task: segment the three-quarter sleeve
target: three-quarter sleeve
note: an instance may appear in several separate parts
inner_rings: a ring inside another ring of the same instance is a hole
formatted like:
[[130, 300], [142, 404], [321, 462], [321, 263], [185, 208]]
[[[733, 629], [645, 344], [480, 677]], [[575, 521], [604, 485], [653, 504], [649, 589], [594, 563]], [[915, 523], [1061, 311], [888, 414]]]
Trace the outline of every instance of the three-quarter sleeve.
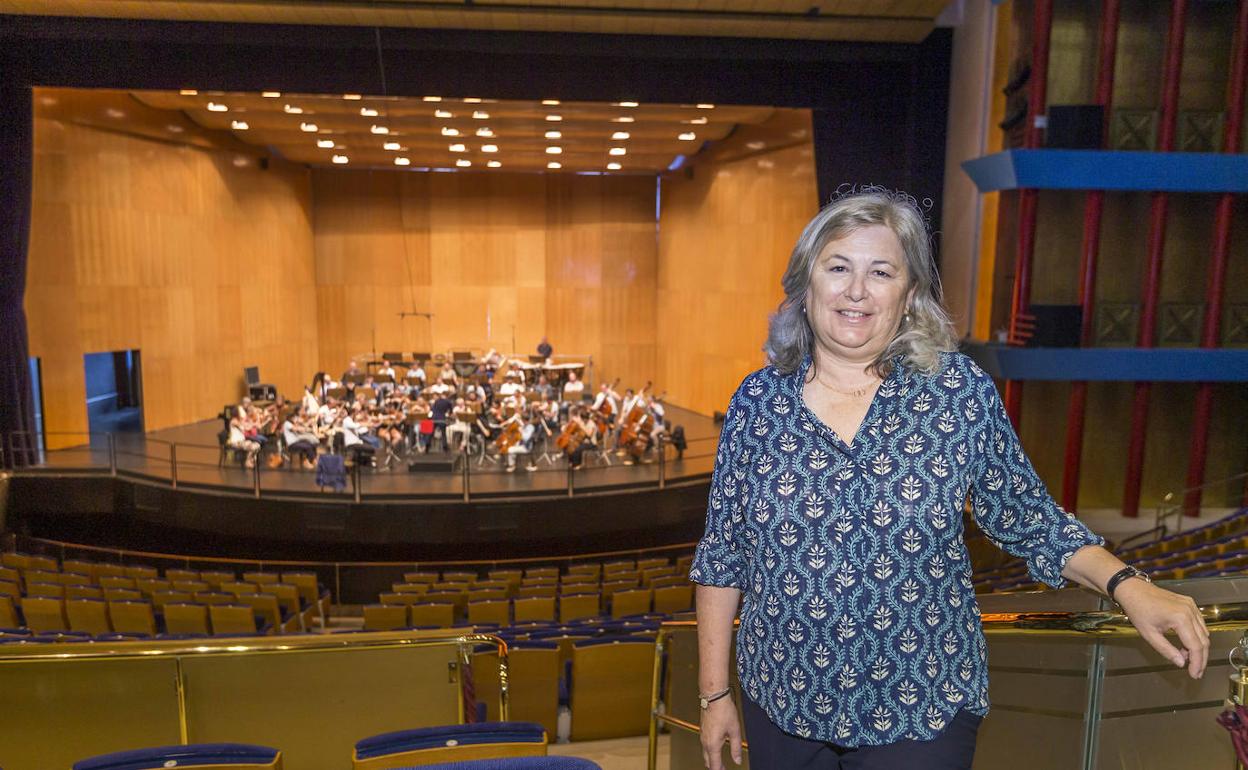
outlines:
[[710, 488], [704, 533], [696, 548], [689, 575], [691, 582], [711, 586], [744, 588], [746, 584], [747, 544], [743, 542], [746, 504], [746, 472], [749, 462], [744, 436], [748, 421], [748, 405], [744, 403], [746, 397], [739, 388], [731, 400], [721, 429]]
[[1060, 574], [1070, 557], [1085, 545], [1103, 545], [1105, 540], [1071, 514], [1063, 510], [1050, 495], [1027, 457], [1004, 408], [995, 385], [988, 375], [978, 370], [971, 380], [972, 394], [966, 414], [981, 413], [980, 424], [973, 433], [976, 462], [972, 465], [971, 498], [973, 515], [980, 528], [997, 547], [1025, 561], [1032, 578], [1055, 588], [1062, 588], [1068, 581]]

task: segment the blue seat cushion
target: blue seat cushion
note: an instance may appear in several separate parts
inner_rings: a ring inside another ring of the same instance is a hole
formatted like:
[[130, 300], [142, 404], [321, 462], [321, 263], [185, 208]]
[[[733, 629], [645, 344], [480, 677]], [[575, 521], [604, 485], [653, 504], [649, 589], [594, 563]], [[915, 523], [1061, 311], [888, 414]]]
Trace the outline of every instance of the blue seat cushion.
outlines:
[[276, 749], [248, 744], [216, 743], [158, 747], [107, 754], [83, 760], [73, 765], [73, 770], [144, 770], [177, 767], [193, 767], [203, 765], [260, 764], [272, 763], [279, 753]]
[[529, 722], [486, 722], [467, 724], [431, 727], [385, 733], [360, 740], [355, 746], [358, 759], [367, 759], [390, 754], [447, 746], [449, 741], [455, 741], [457, 745], [497, 743], [542, 742], [544, 738], [544, 729], [540, 724]]
[[561, 756], [547, 756], [545, 757], [528, 757], [491, 759], [424, 765], [417, 768], [405, 768], [401, 770], [602, 770], [601, 765], [586, 759]]

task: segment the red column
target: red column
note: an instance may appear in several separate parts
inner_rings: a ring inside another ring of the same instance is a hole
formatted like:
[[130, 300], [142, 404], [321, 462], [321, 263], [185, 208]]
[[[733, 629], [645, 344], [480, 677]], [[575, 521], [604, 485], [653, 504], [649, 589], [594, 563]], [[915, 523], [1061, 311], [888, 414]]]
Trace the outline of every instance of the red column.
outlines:
[[[1205, 313], [1200, 344], [1202, 348], [1215, 348], [1219, 344], [1222, 305], [1232, 226], [1234, 197], [1230, 192], [1220, 195], [1216, 211], [1213, 243], [1207, 284]], [[1240, 152], [1245, 96], [1245, 82], [1248, 78], [1248, 0], [1241, 0], [1234, 36], [1223, 138], [1223, 153], [1235, 154]], [[1184, 497], [1184, 512], [1191, 516], [1198, 516], [1203, 492], [1196, 488], [1204, 482], [1213, 392], [1212, 383], [1200, 383], [1197, 390], [1193, 421], [1186, 486], [1190, 490]]]
[[[1156, 312], [1159, 303], [1162, 264], [1168, 207], [1168, 194], [1154, 191], [1150, 211], [1146, 270], [1143, 288], [1137, 347], [1150, 348], [1155, 345]], [[1173, 151], [1185, 29], [1186, 0], [1173, 0], [1165, 57], [1158, 152]], [[1126, 475], [1124, 482], [1123, 515], [1131, 517], [1138, 516], [1151, 388], [1151, 382], [1137, 382], [1134, 393]]]
[[[1045, 112], [1047, 96], [1047, 77], [1052, 19], [1052, 0], [1034, 0], [1032, 61], [1026, 131], [1024, 135], [1024, 149], [1040, 148], [1044, 132], [1038, 120]], [[1035, 243], [1038, 192], [1030, 187], [1019, 191], [1019, 235], [1015, 266], [1015, 276], [1012, 297], [1009, 334], [1011, 341], [1017, 338], [1020, 316], [1027, 314], [1030, 303], [1030, 282]], [[1017, 431], [1021, 428], [1022, 382], [1010, 380], [1006, 384], [1004, 401], [1006, 410]]]
[[[1086, 194], [1081, 254], [1079, 294], [1082, 313], [1080, 336], [1080, 346], [1088, 347], [1094, 342], [1094, 325], [1096, 274], [1105, 191], [1095, 190]], [[1072, 382], [1069, 399], [1062, 497], [1062, 506], [1069, 511], [1076, 511], [1080, 476], [1080, 467], [1086, 409], [1087, 383], [1083, 381]], [[1120, 6], [1119, 0], [1104, 0], [1100, 24], [1098, 77], [1095, 103], [1104, 107], [1101, 145], [1106, 147], [1112, 98]]]

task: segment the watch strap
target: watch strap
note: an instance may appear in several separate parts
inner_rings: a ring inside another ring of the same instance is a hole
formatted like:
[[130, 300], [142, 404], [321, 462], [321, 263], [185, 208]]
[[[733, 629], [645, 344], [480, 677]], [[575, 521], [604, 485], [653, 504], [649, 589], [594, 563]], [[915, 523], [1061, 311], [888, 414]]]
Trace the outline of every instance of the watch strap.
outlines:
[[1109, 579], [1106, 586], [1106, 593], [1112, 600], [1117, 601], [1114, 596], [1115, 589], [1125, 580], [1132, 577], [1139, 577], [1149, 582], [1151, 582], [1146, 573], [1135, 567], [1128, 565], [1112, 575]]
[[732, 686], [730, 686], [720, 691], [709, 695], [703, 695], [699, 694], [699, 700], [700, 708], [704, 710], [712, 703], [730, 694], [732, 690]]

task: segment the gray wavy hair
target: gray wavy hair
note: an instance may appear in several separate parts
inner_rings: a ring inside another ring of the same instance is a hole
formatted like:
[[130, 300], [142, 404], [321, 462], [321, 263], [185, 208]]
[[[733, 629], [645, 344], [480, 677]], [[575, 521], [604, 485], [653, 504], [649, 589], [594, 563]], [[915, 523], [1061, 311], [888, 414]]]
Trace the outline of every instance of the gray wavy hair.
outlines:
[[939, 369], [940, 353], [957, 349], [957, 340], [952, 323], [942, 303], [939, 276], [935, 268], [926, 220], [914, 198], [905, 193], [876, 186], [870, 186], [851, 190], [840, 195], [818, 212], [803, 230], [792, 252], [781, 282], [786, 296], [769, 320], [769, 335], [763, 349], [771, 365], [784, 374], [792, 373], [813, 350], [814, 335], [803, 307], [817, 258], [829, 242], [839, 239], [860, 228], [875, 225], [887, 226], [898, 237], [904, 253], [912, 299], [897, 334], [872, 365], [877, 374], [885, 378], [892, 370], [893, 361], [900, 356], [906, 368], [933, 375]]

